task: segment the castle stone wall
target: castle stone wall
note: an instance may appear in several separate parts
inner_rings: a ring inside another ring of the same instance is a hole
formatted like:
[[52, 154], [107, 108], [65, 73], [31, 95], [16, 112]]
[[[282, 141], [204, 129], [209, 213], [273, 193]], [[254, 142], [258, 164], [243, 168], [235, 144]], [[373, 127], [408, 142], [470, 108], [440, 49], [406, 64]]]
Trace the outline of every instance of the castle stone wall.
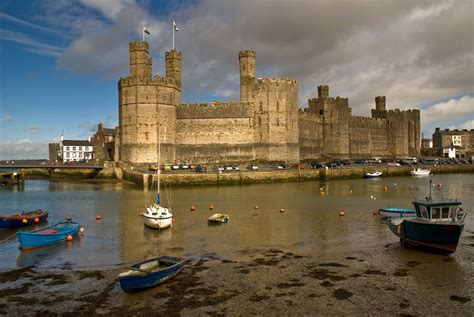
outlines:
[[323, 153], [323, 122], [322, 117], [318, 116], [307, 111], [309, 109], [305, 109], [305, 111], [300, 111], [298, 116], [299, 140], [300, 160], [304, 160], [318, 158], [322, 157]]

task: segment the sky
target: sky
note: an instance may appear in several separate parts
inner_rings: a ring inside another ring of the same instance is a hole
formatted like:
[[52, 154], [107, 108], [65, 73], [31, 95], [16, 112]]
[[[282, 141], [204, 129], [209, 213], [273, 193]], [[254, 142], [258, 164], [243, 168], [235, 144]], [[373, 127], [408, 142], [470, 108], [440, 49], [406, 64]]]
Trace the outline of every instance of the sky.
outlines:
[[375, 96], [387, 96], [387, 109], [421, 109], [422, 133], [429, 138], [436, 127], [474, 129], [474, 1], [452, 0], [424, 1], [408, 0], [235, 0], [231, 1], [211, 0], [2, 0], [0, 4], [0, 159], [48, 158], [48, 142], [57, 142], [62, 133], [66, 139], [85, 139], [96, 131], [99, 121], [110, 127], [118, 125], [117, 81], [129, 74], [128, 42], [141, 39], [144, 24], [151, 33], [147, 38], [153, 60], [153, 73], [164, 76], [164, 53], [172, 47], [172, 20], [176, 21], [179, 31], [175, 33], [175, 47], [183, 53], [182, 103], [239, 99], [239, 75], [238, 54], [239, 50], [252, 49], [257, 53], [257, 77], [285, 77], [296, 79], [299, 84], [299, 104], [301, 108], [307, 107], [307, 99], [317, 96], [317, 85], [329, 84], [331, 96], [348, 97], [354, 115], [370, 116]]

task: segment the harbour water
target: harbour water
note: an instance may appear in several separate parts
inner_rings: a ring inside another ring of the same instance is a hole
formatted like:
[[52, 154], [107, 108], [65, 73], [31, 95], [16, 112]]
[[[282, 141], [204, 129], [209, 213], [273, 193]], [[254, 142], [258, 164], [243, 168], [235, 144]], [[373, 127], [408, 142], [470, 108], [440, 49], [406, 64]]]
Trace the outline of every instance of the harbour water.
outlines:
[[[70, 216], [86, 228], [85, 234], [75, 241], [33, 251], [20, 252], [14, 230], [0, 229], [1, 270], [30, 266], [49, 268], [91, 268], [123, 265], [156, 255], [167, 254], [192, 258], [212, 254], [235, 260], [245, 258], [247, 250], [277, 248], [300, 254], [328, 256], [350, 252], [370, 253], [390, 244], [394, 248], [400, 248], [400, 254], [414, 251], [401, 249], [397, 239], [373, 212], [382, 207], [411, 208], [412, 199], [428, 196], [429, 190], [429, 177], [394, 177], [368, 180], [345, 180], [318, 182], [260, 184], [242, 186], [166, 188], [162, 193], [165, 203], [169, 198], [176, 221], [171, 229], [159, 231], [144, 227], [141, 213], [144, 205], [154, 200], [154, 192], [119, 184], [96, 184], [65, 182], [27, 181], [24, 188], [4, 188], [0, 190], [1, 212], [5, 214], [42, 209], [50, 212], [49, 223], [54, 223]], [[462, 201], [467, 209], [473, 209], [474, 179], [470, 174], [433, 175], [433, 197], [451, 197]], [[457, 253], [474, 254], [474, 216], [471, 211], [467, 218], [467, 223]], [[230, 223], [217, 226], [208, 225], [206, 219], [215, 212], [230, 214]], [[431, 255], [418, 252], [417, 257], [430, 257]], [[95, 218], [97, 213], [103, 217], [99, 222]], [[209, 205], [213, 205], [215, 210], [209, 211]], [[197, 211], [189, 210], [193, 204]], [[338, 216], [341, 211], [345, 213], [344, 217]]]

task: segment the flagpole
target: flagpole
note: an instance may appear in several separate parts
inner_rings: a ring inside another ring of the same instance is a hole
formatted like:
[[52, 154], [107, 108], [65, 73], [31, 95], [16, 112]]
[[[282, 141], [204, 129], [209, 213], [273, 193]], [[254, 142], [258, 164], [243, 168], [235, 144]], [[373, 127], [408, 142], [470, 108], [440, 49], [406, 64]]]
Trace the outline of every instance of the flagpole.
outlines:
[[172, 34], [173, 34], [172, 39], [172, 48], [174, 51], [174, 41], [175, 27], [175, 23], [173, 19]]
[[143, 26], [142, 31], [142, 42], [144, 42], [145, 33], [145, 29]]

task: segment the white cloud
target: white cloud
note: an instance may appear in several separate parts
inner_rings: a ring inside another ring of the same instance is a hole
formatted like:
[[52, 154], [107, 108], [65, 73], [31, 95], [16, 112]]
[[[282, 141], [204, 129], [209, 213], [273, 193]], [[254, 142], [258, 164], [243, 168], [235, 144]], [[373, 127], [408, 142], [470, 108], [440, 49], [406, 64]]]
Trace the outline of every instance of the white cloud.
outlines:
[[421, 110], [421, 114], [422, 124], [428, 124], [434, 122], [440, 122], [442, 121], [458, 119], [471, 116], [474, 114], [474, 96], [466, 95], [458, 99], [451, 99], [445, 102], [437, 103], [433, 105], [426, 109]]
[[12, 121], [13, 119], [13, 117], [9, 114], [4, 113], [0, 113], [0, 121]]
[[135, 4], [135, 0], [81, 0], [82, 3], [95, 9], [100, 11], [103, 15], [110, 19], [115, 19], [122, 9], [128, 5]]
[[462, 124], [459, 125], [455, 128], [460, 129], [467, 129], [471, 130], [474, 129], [474, 119], [472, 120], [467, 121]]
[[1, 39], [17, 43], [26, 46], [28, 51], [42, 55], [58, 57], [62, 54], [63, 48], [38, 41], [28, 36], [21, 33], [11, 31], [3, 29], [0, 29], [0, 39]]
[[48, 158], [49, 152], [48, 143], [53, 141], [42, 141], [34, 142], [30, 139], [27, 138], [14, 142], [11, 141], [5, 142], [0, 141], [0, 160], [19, 159], [43, 159]]

